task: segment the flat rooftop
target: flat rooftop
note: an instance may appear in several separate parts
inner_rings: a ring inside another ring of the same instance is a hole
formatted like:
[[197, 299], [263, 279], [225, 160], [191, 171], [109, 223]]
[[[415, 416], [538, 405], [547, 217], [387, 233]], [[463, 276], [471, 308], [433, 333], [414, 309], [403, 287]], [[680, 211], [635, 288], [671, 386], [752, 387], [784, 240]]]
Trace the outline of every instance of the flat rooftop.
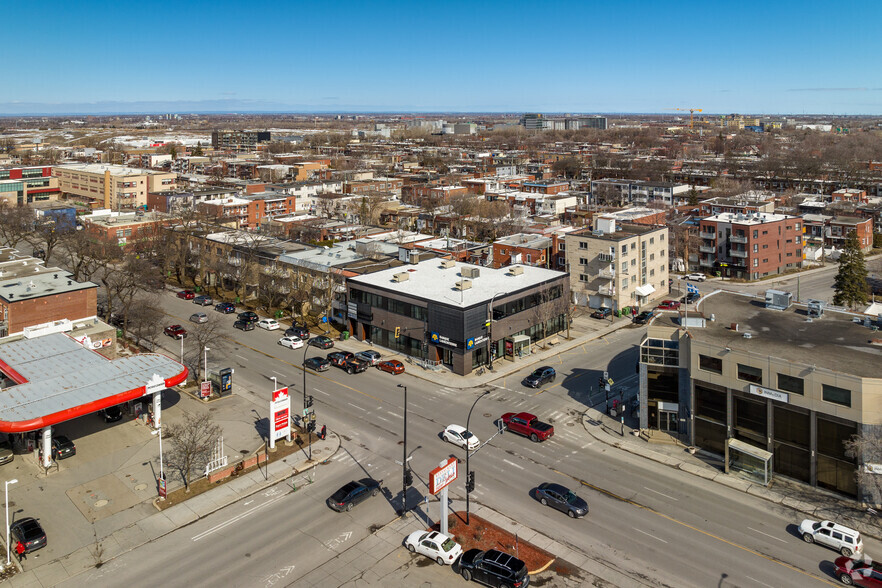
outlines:
[[163, 174], [171, 173], [139, 168], [134, 168], [126, 166], [113, 164], [109, 164], [89, 163], [90, 164], [66, 164], [55, 166], [57, 168], [85, 173], [99, 174], [103, 174], [108, 171], [114, 176], [148, 175]]
[[28, 260], [8, 262], [0, 265], [0, 298], [7, 303], [13, 303], [25, 300], [93, 288], [98, 288], [97, 284], [90, 282], [79, 282], [73, 279], [68, 271], [57, 268], [47, 268], [43, 266], [41, 261], [29, 257]]
[[[862, 377], [882, 378], [882, 346], [872, 345], [869, 340], [880, 337], [861, 324], [853, 322], [855, 315], [825, 310], [822, 318], [807, 322], [806, 306], [794, 305], [784, 312], [765, 308], [764, 300], [720, 291], [702, 299], [697, 309], [706, 317], [715, 316], [715, 322], [707, 321], [705, 328], [691, 328], [690, 332], [696, 341], [712, 343], [735, 350], [776, 357], [796, 363], [814, 365], [834, 371], [849, 373]], [[731, 323], [738, 323], [738, 332], [731, 330]], [[745, 331], [753, 334], [749, 340], [743, 337]], [[663, 320], [656, 324], [666, 324]]]

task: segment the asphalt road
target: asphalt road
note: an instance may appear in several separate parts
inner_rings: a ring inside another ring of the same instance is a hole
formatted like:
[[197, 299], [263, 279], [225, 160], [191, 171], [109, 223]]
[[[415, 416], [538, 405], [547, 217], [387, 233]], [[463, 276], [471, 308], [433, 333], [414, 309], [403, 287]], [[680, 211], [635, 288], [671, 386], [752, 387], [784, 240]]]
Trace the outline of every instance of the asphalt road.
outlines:
[[[782, 586], [835, 584], [830, 572], [836, 553], [801, 541], [794, 531], [799, 513], [614, 449], [592, 439], [579, 422], [598, 372], [607, 369], [617, 384], [633, 382], [636, 348], [644, 330], [630, 327], [601, 340], [560, 354], [556, 359], [557, 382], [537, 392], [519, 384], [528, 370], [480, 389], [461, 391], [443, 387], [409, 375], [393, 376], [373, 370], [352, 376], [336, 368], [307, 378], [308, 393], [315, 397], [318, 420], [343, 436], [343, 449], [319, 482], [304, 492], [231, 522], [206, 542], [191, 539], [255, 505], [238, 504], [157, 542], [156, 553], [124, 557], [149, 561], [153, 579], [180, 582], [190, 574], [190, 566], [164, 565], [164, 557], [198, 562], [201, 581], [243, 578], [243, 585], [258, 585], [261, 574], [287, 564], [305, 568], [321, 561], [312, 551], [292, 551], [283, 557], [280, 545], [300, 540], [303, 527], [323, 529], [313, 548], [351, 530], [351, 541], [361, 537], [369, 525], [386, 521], [400, 504], [402, 447], [403, 383], [408, 389], [408, 446], [416, 479], [409, 504], [414, 507], [426, 493], [427, 473], [449, 454], [464, 457], [463, 451], [440, 441], [439, 434], [448, 423], [465, 424], [466, 413], [479, 394], [490, 391], [476, 406], [470, 427], [483, 442], [497, 430], [495, 420], [506, 410], [528, 410], [555, 424], [556, 435], [539, 445], [511, 433], [496, 437], [471, 458], [478, 488], [471, 498], [492, 507], [652, 586]], [[267, 392], [251, 396], [259, 413], [266, 416], [272, 375], [292, 387], [295, 400], [301, 391], [300, 352], [277, 346], [281, 332], [232, 330], [233, 316], [221, 316], [229, 342], [225, 364], [236, 368], [235, 379], [253, 389]], [[343, 481], [368, 475], [383, 481], [388, 498], [353, 516], [350, 526], [339, 526], [340, 516], [318, 503]], [[541, 481], [558, 481], [576, 490], [589, 501], [591, 513], [579, 521], [537, 504], [530, 492]], [[194, 305], [169, 296], [168, 312], [178, 318], [189, 316]], [[308, 506], [302, 505], [292, 513], [278, 511], [315, 493]], [[132, 563], [113, 575], [134, 582], [126, 570], [141, 571]], [[464, 498], [464, 482], [456, 481], [450, 494]], [[879, 553], [877, 542], [865, 539], [867, 552]], [[437, 519], [438, 504], [430, 502], [430, 517]], [[169, 340], [170, 353], [180, 349], [177, 343]], [[308, 507], [309, 522], [299, 520]]]

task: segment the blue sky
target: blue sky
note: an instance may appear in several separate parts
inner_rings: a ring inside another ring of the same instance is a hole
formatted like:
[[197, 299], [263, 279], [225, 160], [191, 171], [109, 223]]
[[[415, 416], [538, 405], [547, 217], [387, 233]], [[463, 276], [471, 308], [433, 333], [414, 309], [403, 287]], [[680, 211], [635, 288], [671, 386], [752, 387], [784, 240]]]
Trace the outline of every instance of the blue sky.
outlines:
[[756, 1], [657, 2], [628, 0], [553, 2], [403, 2], [189, 1], [167, 2], [22, 2], [4, 3], [4, 59], [7, 75], [0, 91], [0, 113], [263, 111], [663, 112], [671, 108], [702, 108], [709, 113], [781, 113], [882, 114], [882, 37], [871, 31], [882, 15], [882, 2]]

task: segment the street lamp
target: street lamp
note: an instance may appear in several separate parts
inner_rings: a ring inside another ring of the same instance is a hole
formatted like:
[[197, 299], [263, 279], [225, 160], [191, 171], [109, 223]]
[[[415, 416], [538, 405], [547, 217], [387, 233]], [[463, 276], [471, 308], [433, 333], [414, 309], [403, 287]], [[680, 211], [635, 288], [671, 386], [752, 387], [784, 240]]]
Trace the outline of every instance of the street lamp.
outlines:
[[207, 359], [207, 352], [211, 349], [207, 347], [204, 347], [204, 377], [203, 381], [207, 381], [208, 380]]
[[[487, 390], [478, 396], [469, 411], [466, 424], [466, 431], [470, 432], [469, 425], [470, 417], [475, 406], [481, 398], [490, 393], [491, 391]], [[469, 460], [471, 451], [468, 448], [468, 443], [466, 443], [466, 478], [467, 484], [470, 477]], [[466, 524], [469, 525], [470, 493], [467, 487], [466, 496]]]
[[[185, 337], [181, 336], [179, 338], [181, 342], [181, 363], [183, 366], [184, 362], [184, 338]], [[199, 375], [195, 376], [198, 377], [198, 376]]]
[[307, 406], [306, 379], [306, 372], [307, 372], [305, 363], [307, 354], [310, 346], [307, 341], [304, 341], [304, 352], [301, 366], [303, 374], [303, 421], [307, 426], [305, 427], [308, 435], [307, 440], [310, 441], [308, 445], [308, 460], [312, 460], [311, 436], [311, 432], [308, 427], [306, 410]]
[[407, 389], [406, 385], [398, 384], [398, 387], [404, 389], [403, 433], [403, 446], [402, 469], [402, 506], [401, 513], [402, 517], [407, 511], [406, 504], [407, 480]]
[[495, 292], [491, 298], [488, 308], [488, 319], [487, 323], [488, 329], [488, 340], [487, 347], [488, 351], [487, 364], [492, 371], [492, 349], [493, 341], [492, 337], [493, 311], [493, 302], [496, 296], [509, 294], [506, 292]]
[[17, 479], [13, 479], [5, 482], [5, 504], [6, 526], [6, 534], [7, 556], [7, 560], [6, 565], [9, 566], [10, 564], [10, 536], [9, 513], [8, 486], [16, 483], [19, 481]]

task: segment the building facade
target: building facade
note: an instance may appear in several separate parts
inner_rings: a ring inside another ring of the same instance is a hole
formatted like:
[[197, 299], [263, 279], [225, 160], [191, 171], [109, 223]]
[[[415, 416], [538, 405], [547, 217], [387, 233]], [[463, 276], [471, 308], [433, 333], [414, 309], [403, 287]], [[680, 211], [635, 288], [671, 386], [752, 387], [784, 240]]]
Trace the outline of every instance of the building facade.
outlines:
[[219, 150], [236, 152], [247, 151], [253, 151], [257, 150], [259, 145], [271, 142], [271, 133], [268, 131], [246, 131], [224, 130], [217, 130], [212, 132], [212, 148]]
[[804, 258], [803, 223], [800, 217], [779, 214], [761, 213], [745, 214], [737, 213], [723, 213], [701, 219], [699, 230], [701, 241], [699, 248], [699, 266], [702, 271], [717, 273], [722, 276], [746, 279], [755, 279], [801, 267]]
[[147, 207], [147, 193], [175, 190], [177, 186], [177, 174], [172, 172], [164, 172], [106, 164], [68, 164], [53, 167], [53, 174], [58, 178], [60, 191], [86, 199], [95, 207], [117, 210], [130, 210]]

